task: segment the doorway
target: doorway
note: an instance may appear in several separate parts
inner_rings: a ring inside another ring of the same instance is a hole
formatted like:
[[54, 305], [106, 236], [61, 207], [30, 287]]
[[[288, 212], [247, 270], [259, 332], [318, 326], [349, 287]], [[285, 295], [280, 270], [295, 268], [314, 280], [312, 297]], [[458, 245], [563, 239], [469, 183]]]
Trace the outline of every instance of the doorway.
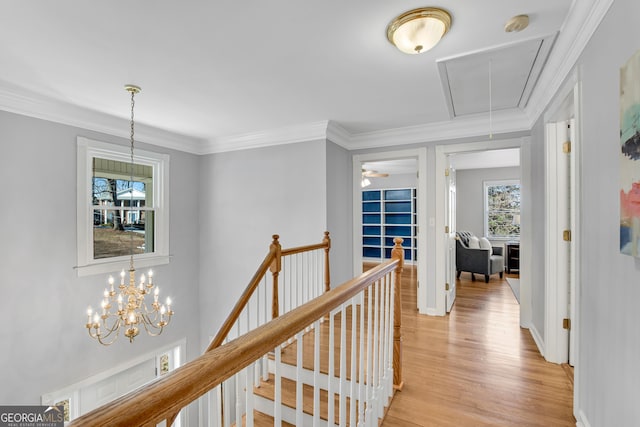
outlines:
[[[529, 178], [525, 162], [525, 155], [529, 142], [529, 137], [511, 139], [486, 141], [473, 143], [455, 144], [436, 146], [436, 174], [436, 210], [435, 221], [436, 237], [435, 241], [436, 247], [435, 258], [436, 315], [445, 315], [451, 302], [447, 300], [447, 296], [452, 294], [447, 290], [447, 279], [452, 262], [448, 262], [451, 244], [451, 231], [447, 227], [451, 214], [448, 210], [452, 206], [449, 201], [451, 192], [447, 170], [452, 165], [456, 170], [456, 177], [457, 199], [462, 198], [459, 179], [461, 169], [474, 167], [460, 164], [449, 165], [450, 159], [456, 157], [461, 160], [472, 153], [482, 156], [489, 152], [497, 150], [516, 150], [520, 172], [521, 195], [525, 198], [529, 188]], [[520, 326], [528, 327], [531, 318], [530, 281], [530, 271], [526, 266], [526, 262], [522, 262], [519, 281], [520, 291]], [[526, 205], [521, 207], [520, 218], [520, 249], [523, 253], [527, 253], [530, 238], [526, 223], [530, 213]], [[484, 207], [475, 216], [478, 222], [474, 227], [484, 233], [483, 217]], [[476, 194], [482, 204], [482, 179], [478, 183], [479, 188]], [[456, 215], [458, 230], [461, 226], [471, 228]], [[455, 207], [459, 212], [460, 208], [459, 202]]]
[[426, 176], [426, 149], [420, 149], [358, 155], [353, 156], [353, 230], [354, 276], [363, 272], [363, 262], [381, 262], [388, 257], [393, 241], [393, 237], [403, 237], [406, 261], [415, 265], [417, 279], [417, 288], [415, 306], [419, 312], [426, 312], [426, 270], [425, 266], [426, 250], [425, 227], [421, 227], [426, 210], [426, 188], [419, 176]]

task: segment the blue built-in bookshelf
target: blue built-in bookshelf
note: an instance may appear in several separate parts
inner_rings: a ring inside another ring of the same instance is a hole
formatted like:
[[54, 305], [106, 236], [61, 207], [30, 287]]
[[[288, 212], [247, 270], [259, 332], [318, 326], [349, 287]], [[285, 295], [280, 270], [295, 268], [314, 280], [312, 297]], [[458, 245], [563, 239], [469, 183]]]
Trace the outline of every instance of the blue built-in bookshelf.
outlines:
[[396, 236], [404, 239], [403, 244], [405, 251], [405, 261], [415, 261], [417, 256], [416, 203], [416, 188], [402, 188], [398, 189], [362, 190], [362, 247], [364, 259], [386, 259], [391, 257], [391, 251], [394, 245], [393, 240]]

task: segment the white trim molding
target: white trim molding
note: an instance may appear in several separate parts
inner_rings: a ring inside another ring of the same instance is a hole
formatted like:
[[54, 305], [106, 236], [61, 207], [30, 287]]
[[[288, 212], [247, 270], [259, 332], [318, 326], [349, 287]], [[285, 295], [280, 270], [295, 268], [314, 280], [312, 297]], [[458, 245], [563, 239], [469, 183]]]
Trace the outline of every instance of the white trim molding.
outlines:
[[[77, 249], [77, 260], [76, 271], [79, 276], [99, 274], [128, 269], [130, 256], [123, 256], [99, 259], [94, 259], [93, 252], [93, 237], [92, 233], [93, 223], [93, 208], [90, 197], [91, 191], [91, 181], [93, 174], [93, 162], [90, 160], [97, 156], [122, 161], [128, 163], [130, 159], [130, 148], [125, 146], [101, 142], [78, 136], [77, 141]], [[137, 267], [147, 267], [169, 263], [169, 217], [170, 213], [169, 204], [169, 155], [140, 150], [135, 150], [135, 162], [153, 167], [153, 173], [154, 225], [154, 252], [134, 255]]]

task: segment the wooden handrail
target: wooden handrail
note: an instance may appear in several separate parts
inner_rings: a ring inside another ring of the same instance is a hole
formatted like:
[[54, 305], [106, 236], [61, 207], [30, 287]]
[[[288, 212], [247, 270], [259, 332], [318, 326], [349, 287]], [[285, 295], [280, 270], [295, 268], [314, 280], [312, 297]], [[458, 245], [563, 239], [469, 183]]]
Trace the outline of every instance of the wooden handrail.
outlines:
[[[335, 288], [307, 303], [223, 345], [205, 352], [203, 355], [169, 373], [157, 381], [125, 395], [114, 401], [78, 418], [70, 423], [71, 426], [142, 426], [153, 425], [170, 418], [184, 407], [247, 366], [316, 320], [324, 316], [394, 270], [402, 266], [402, 259], [392, 259]], [[394, 370], [396, 360], [394, 351]], [[396, 300], [394, 304], [398, 305], [400, 301]]]
[[279, 235], [272, 235], [273, 240], [268, 253], [246, 288], [229, 315], [212, 341], [206, 350], [206, 352], [218, 347], [222, 344], [248, 302], [255, 290], [266, 273], [270, 268], [276, 258], [277, 254], [280, 250]]
[[330, 286], [329, 271], [329, 259], [328, 252], [330, 248], [330, 241], [329, 232], [325, 231], [322, 243], [296, 247], [287, 249], [282, 249], [279, 240], [279, 235], [275, 234], [272, 236], [273, 240], [270, 246], [268, 253], [242, 294], [229, 315], [214, 338], [205, 351], [209, 351], [221, 345], [226, 338], [253, 294], [259, 285], [265, 274], [270, 270], [273, 278], [272, 289], [272, 318], [278, 317], [279, 298], [278, 291], [278, 279], [282, 264], [281, 257], [319, 249], [325, 249], [325, 290], [329, 290]]

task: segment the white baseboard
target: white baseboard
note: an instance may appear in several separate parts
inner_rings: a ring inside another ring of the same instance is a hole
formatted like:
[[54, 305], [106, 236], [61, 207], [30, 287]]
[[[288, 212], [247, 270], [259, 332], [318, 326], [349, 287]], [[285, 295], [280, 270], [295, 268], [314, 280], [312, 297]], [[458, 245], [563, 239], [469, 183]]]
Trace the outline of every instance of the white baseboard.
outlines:
[[579, 427], [591, 427], [591, 426], [586, 417], [586, 416], [582, 410], [578, 410], [577, 413], [577, 419], [576, 426]]
[[439, 316], [440, 314], [438, 312], [435, 308], [427, 308], [425, 314], [431, 316]]
[[545, 351], [544, 342], [541, 336], [533, 323], [531, 323], [529, 329], [530, 332], [539, 350], [540, 354], [544, 357], [545, 355]]

